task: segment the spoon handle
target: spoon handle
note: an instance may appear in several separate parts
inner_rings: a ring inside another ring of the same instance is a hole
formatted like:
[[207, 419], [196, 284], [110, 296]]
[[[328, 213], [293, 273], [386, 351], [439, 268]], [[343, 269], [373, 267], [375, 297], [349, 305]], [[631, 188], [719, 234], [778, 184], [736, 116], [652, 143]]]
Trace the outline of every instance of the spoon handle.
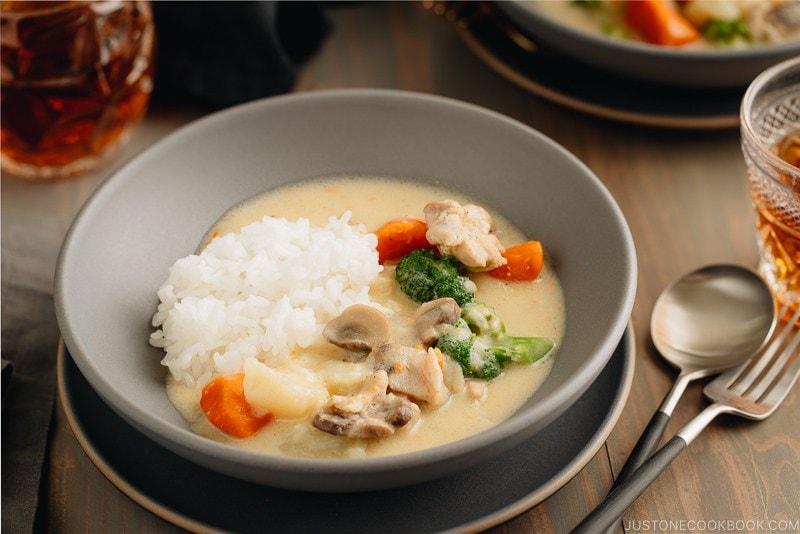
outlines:
[[659, 408], [654, 414], [631, 452], [626, 462], [612, 486], [612, 490], [627, 479], [637, 469], [655, 452], [662, 438], [676, 404], [686, 389], [687, 385], [701, 374], [696, 370], [683, 370], [676, 379]]
[[648, 459], [657, 448], [664, 434], [666, 428], [670, 419], [670, 415], [661, 410], [657, 410], [654, 414], [631, 452], [625, 464], [618, 475], [612, 486], [612, 490], [625, 481]]

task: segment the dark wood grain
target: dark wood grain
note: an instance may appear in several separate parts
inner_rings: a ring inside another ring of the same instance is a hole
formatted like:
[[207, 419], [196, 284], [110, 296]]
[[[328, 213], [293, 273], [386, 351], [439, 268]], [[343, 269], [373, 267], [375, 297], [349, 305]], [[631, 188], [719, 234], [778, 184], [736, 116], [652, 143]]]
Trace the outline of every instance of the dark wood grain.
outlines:
[[[563, 145], [596, 173], [616, 199], [629, 222], [638, 253], [639, 285], [632, 319], [635, 330], [637, 358], [634, 382], [626, 409], [606, 445], [574, 479], [540, 505], [491, 531], [504, 534], [523, 532], [568, 532], [604, 495], [640, 433], [670, 387], [677, 373], [661, 360], [649, 342], [648, 328], [653, 302], [669, 280], [707, 263], [734, 262], [754, 267], [756, 255], [744, 168], [737, 130], [707, 131], [666, 130], [618, 123], [566, 109], [531, 94], [500, 77], [466, 48], [447, 13], [435, 13], [431, 5], [404, 3], [343, 3], [330, 9], [335, 31], [302, 72], [295, 91], [348, 87], [383, 87], [434, 93], [470, 102], [501, 112], [534, 127]], [[796, 390], [772, 418], [760, 424], [722, 417], [701, 435], [627, 512], [617, 531], [643, 531], [642, 521], [678, 531], [680, 521], [800, 521], [800, 404]], [[81, 450], [60, 412], [55, 419], [41, 504], [45, 529], [54, 532], [174, 532], [180, 530], [140, 507], [108, 482]], [[20, 185], [20, 195], [30, 194], [32, 204], [61, 214], [50, 223], [66, 227], [77, 209], [101, 178], [59, 183], [45, 201]], [[155, 109], [137, 134], [138, 146], [150, 144], [193, 115]], [[705, 405], [700, 384], [693, 384], [679, 404], [666, 432], [669, 437]], [[58, 240], [54, 236], [51, 254], [55, 254]]]

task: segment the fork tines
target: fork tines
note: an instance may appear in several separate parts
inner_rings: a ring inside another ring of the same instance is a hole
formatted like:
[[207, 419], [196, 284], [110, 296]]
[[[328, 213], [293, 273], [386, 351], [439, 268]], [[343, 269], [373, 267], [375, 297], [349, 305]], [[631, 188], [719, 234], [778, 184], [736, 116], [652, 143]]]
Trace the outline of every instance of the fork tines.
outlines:
[[[792, 373], [788, 372], [791, 366], [798, 364], [800, 341], [800, 329], [795, 325], [800, 319], [800, 305], [790, 319], [773, 336], [770, 341], [761, 352], [740, 368], [739, 372], [734, 375], [727, 389], [735, 394], [748, 397], [756, 402], [761, 402], [766, 399], [783, 377], [791, 377]], [[789, 311], [789, 305], [783, 305], [778, 313], [778, 318], [785, 317]]]

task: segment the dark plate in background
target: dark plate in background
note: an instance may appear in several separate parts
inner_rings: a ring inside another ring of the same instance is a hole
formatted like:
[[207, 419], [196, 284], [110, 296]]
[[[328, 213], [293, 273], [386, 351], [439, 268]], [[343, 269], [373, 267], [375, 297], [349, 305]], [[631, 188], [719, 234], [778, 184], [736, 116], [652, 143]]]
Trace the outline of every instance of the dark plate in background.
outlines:
[[472, 3], [449, 3], [450, 19], [455, 19], [461, 37], [473, 53], [499, 74], [532, 93], [562, 105], [591, 114], [624, 122], [661, 127], [699, 129], [738, 128], [738, 114], [740, 102], [746, 88], [699, 88], [670, 86], [631, 79], [590, 67], [536, 45], [517, 25], [489, 2]]

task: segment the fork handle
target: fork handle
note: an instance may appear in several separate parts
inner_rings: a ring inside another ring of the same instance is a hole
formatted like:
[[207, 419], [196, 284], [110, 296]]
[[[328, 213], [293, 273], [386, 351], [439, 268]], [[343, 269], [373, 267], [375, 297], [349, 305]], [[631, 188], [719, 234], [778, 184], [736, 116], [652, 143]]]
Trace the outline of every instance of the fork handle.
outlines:
[[679, 435], [676, 435], [652, 456], [624, 482], [611, 491], [601, 504], [596, 508], [573, 530], [571, 534], [591, 534], [607, 530], [622, 516], [625, 511], [689, 444]]
[[730, 406], [717, 402], [707, 407], [684, 426], [680, 431], [652, 456], [624, 482], [611, 491], [601, 503], [573, 530], [571, 534], [592, 534], [607, 530], [622, 516], [625, 511], [652, 483], [670, 464], [702, 431], [718, 414], [734, 412]]

